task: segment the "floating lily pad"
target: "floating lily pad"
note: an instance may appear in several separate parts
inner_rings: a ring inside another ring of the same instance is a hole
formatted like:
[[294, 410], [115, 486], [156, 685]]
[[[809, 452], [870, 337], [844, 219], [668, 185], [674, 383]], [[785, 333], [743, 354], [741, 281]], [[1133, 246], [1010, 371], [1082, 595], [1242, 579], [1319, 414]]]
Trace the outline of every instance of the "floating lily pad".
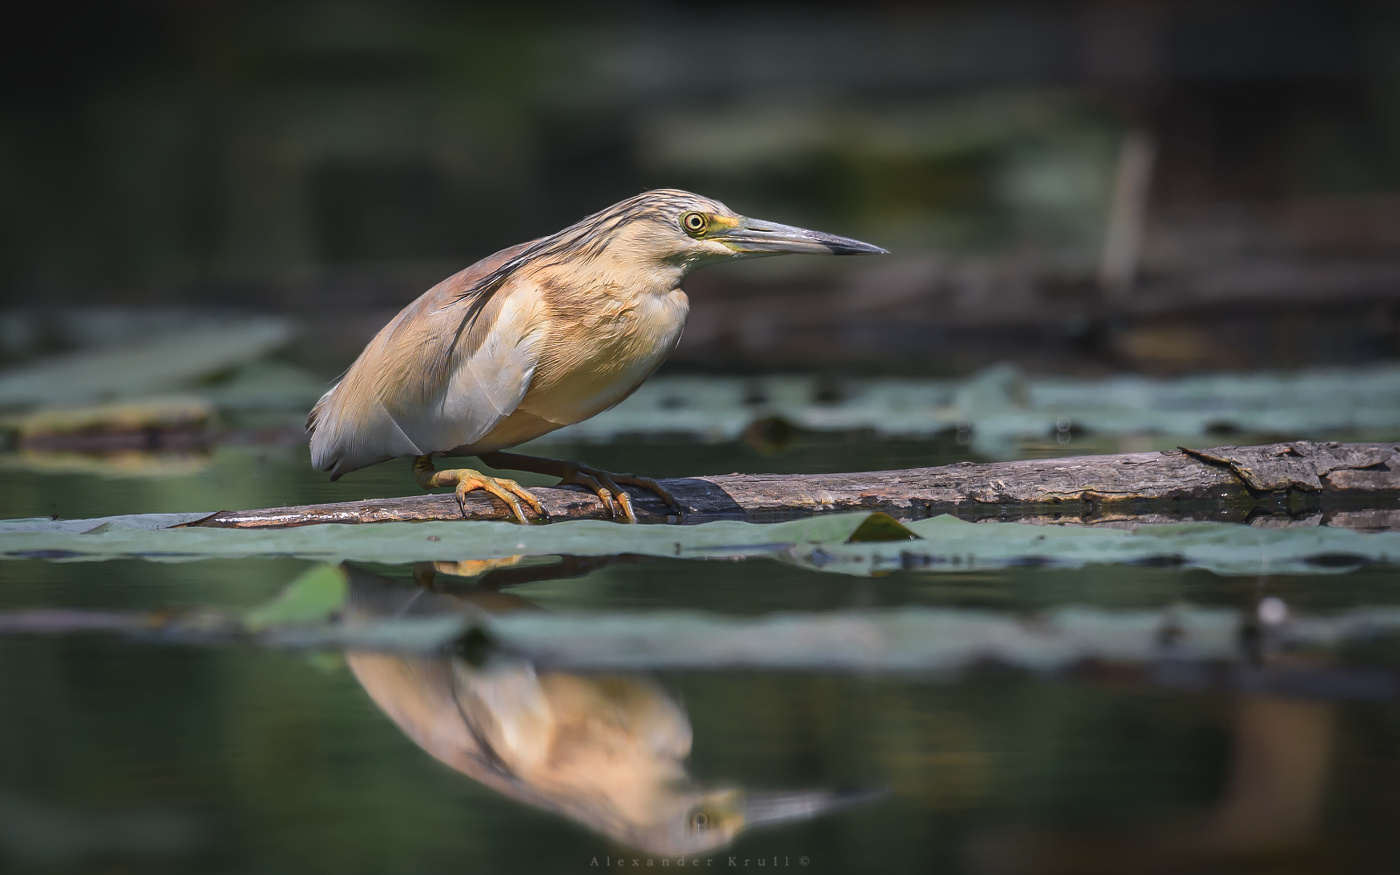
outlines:
[[1229, 523], [1193, 523], [1116, 528], [966, 522], [947, 516], [911, 522], [905, 528], [920, 540], [852, 541], [852, 536], [868, 524], [888, 533], [888, 524], [870, 524], [871, 514], [834, 514], [774, 524], [723, 521], [694, 526], [628, 526], [594, 519], [533, 527], [501, 522], [442, 522], [321, 525], [284, 529], [149, 528], [143, 516], [74, 521], [27, 520], [0, 524], [0, 558], [48, 558], [85, 561], [135, 556], [160, 561], [287, 556], [334, 562], [350, 560], [398, 564], [426, 561], [481, 560], [517, 556], [630, 554], [687, 558], [772, 557], [826, 571], [866, 575], [907, 568], [934, 572], [1033, 564], [1075, 568], [1091, 564], [1170, 564], [1234, 575], [1340, 573], [1370, 564], [1400, 564], [1400, 532], [1366, 533], [1323, 527], [1261, 528]]
[[0, 407], [10, 407], [86, 403], [98, 400], [137, 397], [189, 386], [193, 381], [224, 371], [234, 366], [258, 360], [291, 339], [291, 328], [280, 320], [260, 319], [214, 328], [200, 327], [149, 338], [124, 346], [60, 356], [0, 372]]
[[214, 408], [206, 401], [197, 397], [166, 396], [91, 406], [46, 408], [26, 414], [7, 418], [0, 422], [0, 427], [14, 429], [22, 441], [47, 436], [70, 435], [76, 433], [111, 433], [149, 430], [200, 429], [211, 423], [215, 416]]
[[1175, 379], [1128, 376], [1100, 379], [1027, 376], [1008, 365], [999, 365], [961, 381], [899, 378], [844, 380], [840, 399], [825, 399], [818, 377], [782, 376], [734, 378], [682, 376], [653, 378], [618, 407], [556, 433], [551, 439], [600, 444], [633, 435], [683, 435], [710, 441], [738, 440], [754, 422], [776, 420], [809, 431], [856, 431], [884, 438], [918, 438], [955, 431], [966, 432], [974, 450], [988, 458], [1012, 458], [1020, 441], [1080, 432], [1099, 434], [1155, 434], [1191, 438], [1229, 430], [1242, 433], [1283, 434], [1320, 438], [1363, 433], [1400, 434], [1400, 368], [1393, 366], [1317, 369], [1299, 373], [1217, 374]]

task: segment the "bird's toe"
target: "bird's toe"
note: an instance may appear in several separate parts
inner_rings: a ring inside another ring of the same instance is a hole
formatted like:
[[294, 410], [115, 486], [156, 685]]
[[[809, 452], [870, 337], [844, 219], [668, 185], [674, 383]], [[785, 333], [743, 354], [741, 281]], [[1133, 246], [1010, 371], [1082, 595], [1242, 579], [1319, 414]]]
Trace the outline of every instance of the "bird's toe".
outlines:
[[516, 522], [527, 524], [531, 521], [525, 509], [525, 505], [529, 506], [541, 520], [548, 520], [548, 514], [536, 497], [513, 480], [478, 475], [460, 479], [456, 486], [455, 493], [465, 518], [469, 516], [466, 507], [466, 497], [470, 492], [480, 490], [491, 494], [506, 504], [509, 514]]
[[630, 521], [635, 521], [635, 515], [631, 512], [630, 500], [624, 491], [609, 479], [608, 473], [580, 466], [566, 473], [561, 479], [561, 483], [580, 486], [595, 494], [603, 506], [605, 513], [610, 517], [616, 519], [620, 513]]
[[621, 514], [628, 524], [634, 524], [638, 522], [629, 494], [619, 488], [616, 495]]
[[659, 497], [673, 511], [678, 515], [682, 514], [682, 509], [672, 493], [659, 482], [653, 479], [630, 474], [614, 474], [613, 477], [617, 482], [648, 490]]
[[608, 507], [610, 514], [614, 519], [621, 518], [630, 524], [637, 521], [630, 497], [623, 488], [617, 484], [608, 472], [591, 469], [587, 473], [599, 484], [598, 493]]

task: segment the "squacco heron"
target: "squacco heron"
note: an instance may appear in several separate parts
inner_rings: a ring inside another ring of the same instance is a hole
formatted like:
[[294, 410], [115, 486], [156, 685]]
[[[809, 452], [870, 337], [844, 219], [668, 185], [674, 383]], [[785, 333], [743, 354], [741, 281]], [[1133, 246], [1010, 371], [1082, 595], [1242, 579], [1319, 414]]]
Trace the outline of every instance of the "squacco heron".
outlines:
[[674, 498], [652, 479], [602, 471], [582, 464], [501, 452], [611, 408], [631, 394], [677, 346], [688, 312], [688, 300], [680, 285], [690, 270], [719, 261], [792, 253], [877, 254], [887, 250], [849, 238], [743, 217], [716, 201], [680, 190], [655, 190], [627, 199], [554, 234], [497, 252], [438, 284], [403, 310], [373, 338], [342, 378], [313, 408], [307, 420], [313, 466], [337, 479], [345, 473], [400, 456], [414, 456], [414, 477], [423, 488], [454, 487], [460, 503], [468, 493], [480, 489], [502, 500], [515, 521], [528, 522], [527, 505], [540, 520], [548, 517], [538, 499], [516, 482], [467, 469], [436, 470], [435, 456], [475, 456], [494, 468], [542, 473], [595, 492], [611, 516], [637, 521], [626, 485], [649, 489], [674, 506]]
[[[705, 787], [691, 777], [685, 763], [692, 746], [692, 725], [683, 707], [654, 678], [638, 674], [587, 674], [536, 667], [528, 659], [489, 649], [420, 659], [364, 651], [347, 653], [347, 664], [372, 701], [418, 746], [446, 765], [501, 794], [535, 808], [555, 812], [634, 849], [667, 856], [685, 855], [722, 847], [746, 830], [802, 821], [871, 800], [871, 792], [827, 790], [756, 791], [737, 786]], [[354, 568], [346, 616], [353, 620], [479, 611], [494, 613], [539, 609], [519, 596], [484, 590], [455, 590], [450, 594], [401, 586]]]

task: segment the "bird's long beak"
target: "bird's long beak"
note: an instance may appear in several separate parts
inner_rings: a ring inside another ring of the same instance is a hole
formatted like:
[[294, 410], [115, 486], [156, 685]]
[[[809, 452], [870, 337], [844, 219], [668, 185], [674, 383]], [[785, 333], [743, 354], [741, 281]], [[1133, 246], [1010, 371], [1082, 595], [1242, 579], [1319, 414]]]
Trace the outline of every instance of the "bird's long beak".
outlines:
[[769, 792], [749, 792], [744, 794], [740, 806], [746, 829], [756, 827], [810, 819], [822, 815], [871, 802], [885, 795], [883, 790], [810, 790], [804, 791]]
[[861, 241], [822, 232], [755, 219], [741, 217], [734, 227], [707, 235], [744, 255], [769, 255], [798, 253], [848, 255], [887, 254], [887, 250]]

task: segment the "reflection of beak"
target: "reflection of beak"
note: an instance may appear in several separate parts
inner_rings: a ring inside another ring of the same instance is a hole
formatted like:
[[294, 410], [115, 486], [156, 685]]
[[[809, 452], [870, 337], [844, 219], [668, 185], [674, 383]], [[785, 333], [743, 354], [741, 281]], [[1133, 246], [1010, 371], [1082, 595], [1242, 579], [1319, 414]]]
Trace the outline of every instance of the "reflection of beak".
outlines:
[[808, 819], [852, 807], [869, 803], [885, 795], [883, 790], [838, 791], [834, 790], [813, 790], [809, 791], [769, 792], [745, 792], [739, 807], [744, 820], [745, 829]]
[[711, 233], [707, 237], [722, 243], [739, 253], [749, 255], [766, 255], [798, 253], [847, 255], [870, 254], [888, 254], [886, 249], [849, 238], [756, 219], [740, 218], [735, 227]]

